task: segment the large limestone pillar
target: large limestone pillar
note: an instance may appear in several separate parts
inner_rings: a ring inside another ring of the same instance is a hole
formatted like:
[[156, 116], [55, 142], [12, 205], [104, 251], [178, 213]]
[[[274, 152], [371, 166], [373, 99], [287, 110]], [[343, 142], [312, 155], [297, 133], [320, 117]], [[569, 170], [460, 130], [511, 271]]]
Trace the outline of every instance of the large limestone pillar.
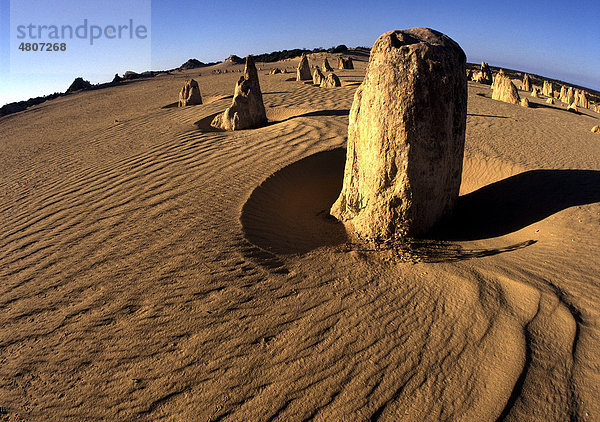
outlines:
[[396, 236], [418, 236], [424, 234], [443, 216], [451, 211], [457, 200], [461, 179], [466, 123], [467, 89], [464, 52], [457, 43], [443, 34], [427, 28], [415, 28], [402, 31], [390, 31], [380, 36], [373, 46], [364, 81], [356, 91], [349, 118], [347, 157], [342, 192], [330, 211], [332, 215], [351, 224], [356, 233], [362, 237], [386, 239]]

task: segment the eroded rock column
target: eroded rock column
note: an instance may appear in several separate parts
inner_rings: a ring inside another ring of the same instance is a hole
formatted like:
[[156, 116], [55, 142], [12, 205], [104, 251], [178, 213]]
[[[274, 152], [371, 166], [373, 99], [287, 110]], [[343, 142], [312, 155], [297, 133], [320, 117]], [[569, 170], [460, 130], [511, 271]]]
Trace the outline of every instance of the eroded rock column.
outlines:
[[184, 107], [190, 105], [197, 105], [202, 104], [202, 99], [198, 84], [194, 79], [186, 80], [184, 87], [180, 91], [179, 96], [178, 107]]
[[235, 88], [232, 105], [223, 112], [215, 117], [211, 124], [214, 127], [226, 130], [237, 130], [261, 127], [267, 123], [267, 119], [255, 63], [251, 56], [247, 56], [244, 74], [238, 81]]
[[373, 46], [364, 81], [356, 91], [349, 118], [347, 157], [342, 191], [330, 213], [342, 221], [350, 222], [355, 232], [362, 237], [384, 239], [396, 236], [421, 236], [454, 207], [458, 196], [461, 180], [466, 124], [467, 89], [464, 52], [457, 43], [443, 34], [427, 28], [415, 28], [402, 31], [390, 31], [380, 36]]

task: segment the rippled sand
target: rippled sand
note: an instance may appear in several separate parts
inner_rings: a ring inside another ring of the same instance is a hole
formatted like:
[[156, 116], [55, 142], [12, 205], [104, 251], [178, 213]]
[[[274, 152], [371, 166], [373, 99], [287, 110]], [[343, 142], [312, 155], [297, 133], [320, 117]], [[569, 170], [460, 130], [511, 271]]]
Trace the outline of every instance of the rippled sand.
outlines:
[[[264, 128], [234, 132], [210, 131], [206, 121], [229, 105], [239, 72], [214, 74], [207, 67], [56, 99], [0, 120], [0, 417], [10, 420], [307, 420], [490, 420], [600, 420], [600, 135], [589, 133], [600, 115], [585, 109], [579, 116], [528, 96], [536, 108], [528, 109], [492, 100], [489, 87], [470, 83], [462, 196], [455, 217], [429, 239], [398, 245], [375, 245], [358, 242], [326, 213], [342, 185], [348, 115], [354, 93], [364, 74], [367, 56], [354, 56], [356, 70], [336, 70], [344, 86], [327, 89], [289, 80], [293, 74], [266, 75], [274, 67], [294, 69], [298, 60], [257, 65], [270, 124]], [[188, 77], [197, 79], [206, 104], [183, 108], [170, 107]], [[315, 55], [310, 63], [321, 65], [322, 56]], [[220, 69], [237, 70], [243, 67], [219, 65]]]

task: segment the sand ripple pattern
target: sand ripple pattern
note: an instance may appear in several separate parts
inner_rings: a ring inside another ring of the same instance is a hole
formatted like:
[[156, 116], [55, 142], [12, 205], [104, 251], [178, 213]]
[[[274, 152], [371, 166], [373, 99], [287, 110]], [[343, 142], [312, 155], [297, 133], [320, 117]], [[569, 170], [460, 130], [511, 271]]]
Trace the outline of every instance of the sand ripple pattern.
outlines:
[[[477, 236], [452, 241], [464, 250], [498, 250], [494, 255], [463, 254], [460, 259], [431, 262], [408, 261], [394, 249], [380, 249], [343, 239], [323, 243], [323, 237], [305, 237], [306, 223], [330, 201], [330, 189], [315, 187], [315, 172], [335, 174], [346, 138], [347, 114], [365, 62], [355, 61], [357, 70], [339, 72], [346, 86], [328, 90], [284, 80], [286, 75], [260, 76], [271, 124], [263, 128], [233, 133], [205, 131], [194, 123], [224, 109], [237, 74], [199, 76], [202, 93], [215, 100], [201, 106], [164, 109], [186, 75], [159, 78], [113, 89], [72, 96], [0, 122], [12, 134], [1, 148], [6, 158], [0, 169], [0, 408], [7, 418], [30, 420], [354, 420], [592, 420], [598, 417], [599, 278], [598, 273], [600, 207], [590, 186], [584, 201], [556, 206], [493, 238]], [[498, 124], [488, 109], [492, 100], [479, 96], [470, 103], [468, 150], [463, 193], [476, 192], [484, 186], [537, 167], [540, 156], [485, 139], [481, 123]], [[561, 163], [547, 163], [547, 168], [577, 168], [572, 150]], [[34, 137], [28, 118], [35, 114], [45, 133]], [[505, 130], [510, 143], [523, 123], [512, 120]], [[300, 219], [294, 208], [317, 205], [313, 213]], [[313, 189], [324, 192], [318, 204], [311, 202]], [[597, 171], [592, 158], [586, 158], [584, 169]], [[79, 106], [86, 119], [69, 112]], [[56, 127], [48, 123], [59, 117], [65, 120]], [[298, 189], [307, 189], [308, 195], [295, 195]], [[558, 148], [550, 139], [548, 150]]]

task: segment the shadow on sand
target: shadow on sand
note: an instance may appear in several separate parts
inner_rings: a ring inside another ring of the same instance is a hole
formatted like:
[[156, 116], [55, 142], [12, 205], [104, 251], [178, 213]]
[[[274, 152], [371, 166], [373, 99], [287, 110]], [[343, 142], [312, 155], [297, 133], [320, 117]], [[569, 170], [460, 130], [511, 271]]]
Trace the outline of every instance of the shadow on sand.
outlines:
[[224, 112], [223, 111], [219, 111], [221, 112], [214, 113], [199, 120], [195, 122], [194, 123], [194, 124], [197, 128], [203, 132], [225, 132], [225, 130], [211, 126], [211, 124], [215, 117], [220, 114]]
[[[286, 117], [277, 116], [273, 117], [267, 112], [268, 121], [265, 125], [258, 128], [250, 129], [242, 129], [245, 130], [254, 130], [285, 122], [296, 118], [305, 117], [320, 117], [343, 116], [349, 115], [349, 110], [345, 109], [341, 110], [332, 109], [330, 110], [321, 110], [296, 114], [294, 112]], [[224, 132], [225, 130], [213, 127], [211, 124], [214, 118], [219, 114], [223, 113], [224, 110], [205, 117], [195, 122], [194, 125], [200, 130], [204, 132]], [[343, 166], [342, 168], [342, 174], [343, 172]]]
[[580, 115], [585, 114], [578, 110], [570, 109], [563, 108], [557, 105], [553, 105], [546, 103], [538, 103], [530, 102], [529, 106], [534, 109], [539, 108], [543, 109], [545, 108], [570, 113], [577, 115]]
[[600, 171], [586, 170], [535, 170], [524, 172], [483, 187], [459, 198], [454, 215], [444, 221], [432, 232], [433, 238], [445, 240], [474, 240], [500, 236], [516, 231], [569, 207], [597, 202], [600, 202]]
[[496, 118], [500, 118], [505, 119], [510, 117], [507, 116], [494, 115], [482, 114], [477, 114], [467, 113], [467, 116], [476, 117], [485, 117]]
[[329, 209], [341, 191], [345, 160], [345, 149], [339, 148], [317, 153], [289, 165], [271, 175], [256, 188], [242, 208], [241, 221], [245, 237], [251, 243], [268, 252], [279, 254], [291, 254], [304, 253], [319, 247], [343, 244], [346, 240], [346, 234], [343, 225], [329, 215]]
[[[327, 110], [321, 110], [292, 115], [285, 118], [274, 120], [269, 120], [266, 126], [282, 123], [296, 118], [307, 117], [324, 117], [345, 116], [349, 115], [350, 110], [346, 109], [339, 110], [337, 109], [329, 109]], [[342, 171], [343, 174], [343, 168]]]
[[256, 188], [242, 209], [241, 221], [246, 239], [261, 250], [280, 255], [305, 253], [322, 246], [345, 245], [345, 249], [372, 252], [384, 249], [393, 249], [406, 260], [430, 262], [445, 262], [484, 257], [517, 250], [535, 244], [533, 240], [491, 249], [466, 249], [454, 242], [486, 239], [503, 235], [516, 231], [569, 207], [600, 202], [600, 171], [582, 170], [541, 170], [527, 171], [481, 188], [476, 191], [460, 197], [454, 214], [443, 221], [423, 239], [403, 239], [399, 241], [376, 244], [372, 242], [350, 243], [343, 225], [329, 214], [329, 209], [341, 191], [345, 162], [345, 149], [339, 148], [312, 155], [287, 166], [271, 175]]

